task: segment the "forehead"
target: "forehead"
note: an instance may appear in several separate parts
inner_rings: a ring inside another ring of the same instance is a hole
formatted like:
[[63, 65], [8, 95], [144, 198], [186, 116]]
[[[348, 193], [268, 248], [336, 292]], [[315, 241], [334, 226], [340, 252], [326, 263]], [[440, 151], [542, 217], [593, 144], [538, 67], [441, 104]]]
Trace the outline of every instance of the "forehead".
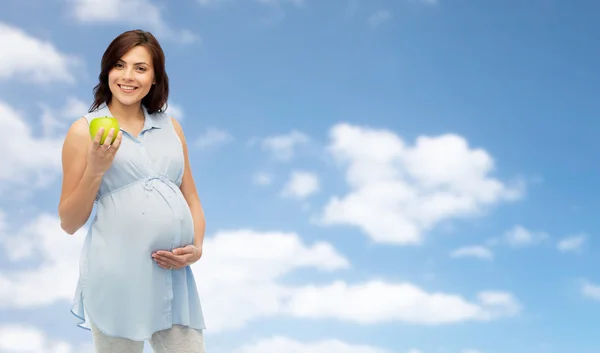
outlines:
[[120, 59], [128, 63], [137, 63], [144, 62], [148, 64], [152, 64], [152, 57], [148, 49], [143, 46], [139, 45], [126, 52]]

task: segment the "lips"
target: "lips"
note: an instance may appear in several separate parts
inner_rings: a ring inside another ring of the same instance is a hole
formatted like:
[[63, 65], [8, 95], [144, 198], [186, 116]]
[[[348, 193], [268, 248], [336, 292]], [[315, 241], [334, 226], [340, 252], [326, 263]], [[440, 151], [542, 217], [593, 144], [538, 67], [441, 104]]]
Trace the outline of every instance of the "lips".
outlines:
[[133, 92], [138, 89], [138, 87], [126, 85], [118, 85], [122, 91], [129, 93]]

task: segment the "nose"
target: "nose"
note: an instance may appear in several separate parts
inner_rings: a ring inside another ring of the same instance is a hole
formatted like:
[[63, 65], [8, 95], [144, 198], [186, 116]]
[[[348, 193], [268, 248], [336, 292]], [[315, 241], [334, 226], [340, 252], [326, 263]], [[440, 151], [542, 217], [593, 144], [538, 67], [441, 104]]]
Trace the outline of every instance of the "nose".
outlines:
[[133, 77], [133, 68], [127, 68], [123, 70], [122, 71], [122, 78], [125, 79], [132, 79]]

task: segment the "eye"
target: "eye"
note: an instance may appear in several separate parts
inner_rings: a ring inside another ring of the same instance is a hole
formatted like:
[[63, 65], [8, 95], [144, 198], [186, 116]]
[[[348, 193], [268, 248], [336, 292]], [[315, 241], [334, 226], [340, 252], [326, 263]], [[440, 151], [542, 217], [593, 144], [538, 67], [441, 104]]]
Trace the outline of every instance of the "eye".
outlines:
[[117, 68], [122, 68], [123, 66], [123, 64], [122, 63], [118, 63], [114, 66]]
[[143, 72], [147, 71], [148, 70], [144, 67], [138, 67], [138, 71], [139, 70]]

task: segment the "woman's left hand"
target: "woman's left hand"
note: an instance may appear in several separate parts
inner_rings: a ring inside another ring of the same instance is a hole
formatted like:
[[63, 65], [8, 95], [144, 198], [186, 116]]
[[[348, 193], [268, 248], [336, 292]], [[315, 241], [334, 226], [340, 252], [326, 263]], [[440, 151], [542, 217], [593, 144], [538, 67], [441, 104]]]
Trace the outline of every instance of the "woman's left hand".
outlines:
[[188, 245], [184, 247], [173, 249], [173, 251], [168, 251], [160, 250], [152, 254], [152, 257], [157, 264], [164, 269], [173, 270], [180, 269], [190, 265], [199, 260], [202, 255], [202, 248], [194, 245]]

